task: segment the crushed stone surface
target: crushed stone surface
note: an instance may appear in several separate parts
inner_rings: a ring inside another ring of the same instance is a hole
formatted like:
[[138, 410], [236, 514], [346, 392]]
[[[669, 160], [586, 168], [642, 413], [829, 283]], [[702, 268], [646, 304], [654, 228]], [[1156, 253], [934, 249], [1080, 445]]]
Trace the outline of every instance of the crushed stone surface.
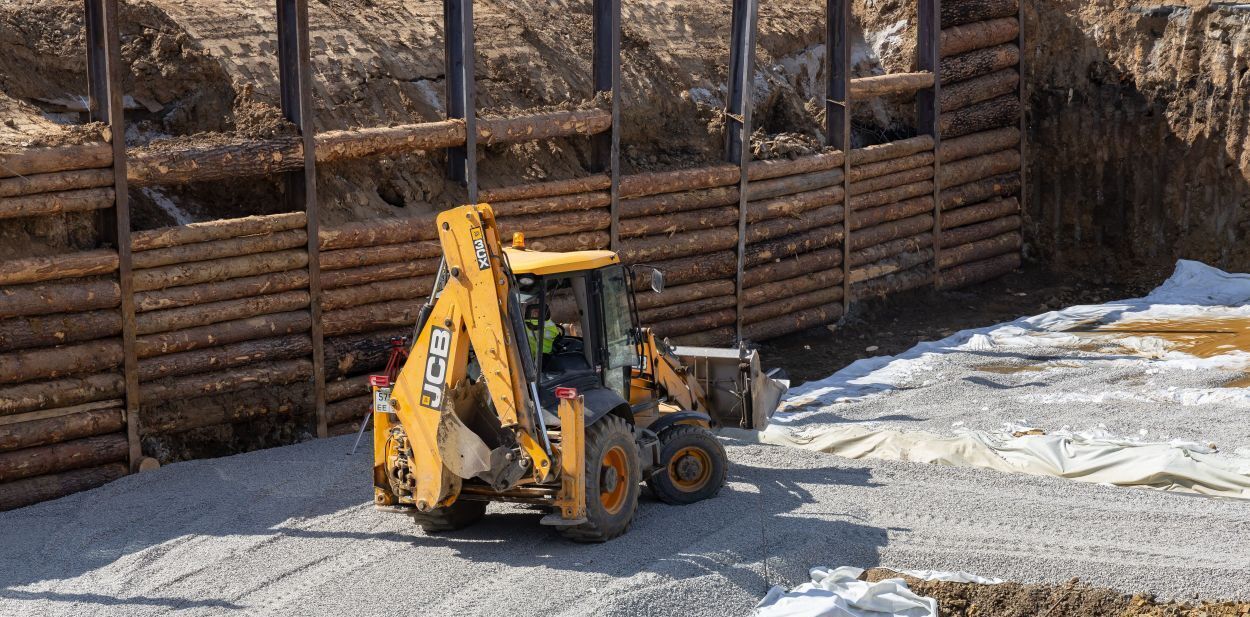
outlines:
[[406, 515], [377, 511], [371, 505], [369, 453], [345, 456], [353, 437], [341, 437], [224, 458], [175, 464], [55, 501], [0, 515], [0, 615], [214, 615], [221, 614], [376, 615], [421, 613], [433, 615], [746, 615], [773, 583], [789, 587], [808, 579], [808, 567], [831, 564], [964, 571], [1026, 583], [1064, 583], [1077, 576], [1087, 584], [1168, 597], [1250, 599], [1250, 503], [966, 469], [887, 461], [854, 461], [814, 452], [731, 441], [729, 482], [718, 498], [681, 508], [645, 499], [629, 533], [605, 545], [572, 545], [538, 523], [540, 511], [493, 503], [484, 522], [460, 532], [427, 537]]

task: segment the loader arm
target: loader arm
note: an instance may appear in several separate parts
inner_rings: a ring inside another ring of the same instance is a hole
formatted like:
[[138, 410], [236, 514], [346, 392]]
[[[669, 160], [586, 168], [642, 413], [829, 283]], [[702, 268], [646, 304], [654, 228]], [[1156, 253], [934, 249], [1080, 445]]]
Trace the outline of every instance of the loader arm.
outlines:
[[379, 502], [386, 502], [385, 487], [376, 481], [384, 475], [384, 439], [396, 419], [401, 426], [410, 446], [409, 463], [413, 502], [421, 511], [455, 502], [462, 480], [451, 471], [459, 461], [445, 462], [439, 424], [446, 421], [452, 389], [467, 380], [470, 348], [474, 351], [492, 405], [502, 427], [514, 434], [519, 458], [530, 462], [535, 482], [547, 481], [553, 469], [529, 389], [529, 383], [519, 350], [526, 348], [511, 313], [512, 279], [504, 259], [493, 214], [488, 205], [456, 207], [437, 216], [437, 227], [446, 267], [445, 283], [434, 291], [436, 298], [416, 337], [410, 354], [392, 390], [395, 415], [375, 424], [375, 485], [379, 490]]

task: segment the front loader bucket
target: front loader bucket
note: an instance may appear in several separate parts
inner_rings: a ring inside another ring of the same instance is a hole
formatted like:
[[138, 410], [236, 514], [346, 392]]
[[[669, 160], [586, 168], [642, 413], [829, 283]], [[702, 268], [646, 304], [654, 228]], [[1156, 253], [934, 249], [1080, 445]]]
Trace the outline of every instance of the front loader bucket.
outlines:
[[766, 373], [761, 369], [758, 354], [753, 350], [678, 346], [673, 350], [692, 376], [703, 386], [709, 407], [708, 413], [720, 426], [756, 430], [762, 430], [780, 403], [789, 386], [789, 381], [778, 368]]

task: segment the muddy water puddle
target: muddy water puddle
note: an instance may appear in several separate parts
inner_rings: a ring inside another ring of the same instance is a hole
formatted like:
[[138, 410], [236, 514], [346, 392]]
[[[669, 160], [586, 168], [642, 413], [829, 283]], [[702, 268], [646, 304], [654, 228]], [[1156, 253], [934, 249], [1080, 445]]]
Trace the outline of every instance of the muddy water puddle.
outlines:
[[[1250, 353], [1250, 318], [1180, 318], [1176, 319], [1141, 319], [1079, 327], [1066, 331], [1076, 335], [1115, 340], [1131, 336], [1148, 337], [1165, 341], [1168, 351], [1177, 351], [1201, 358], [1210, 358], [1240, 351]], [[1223, 385], [1227, 388], [1250, 388], [1250, 372]]]

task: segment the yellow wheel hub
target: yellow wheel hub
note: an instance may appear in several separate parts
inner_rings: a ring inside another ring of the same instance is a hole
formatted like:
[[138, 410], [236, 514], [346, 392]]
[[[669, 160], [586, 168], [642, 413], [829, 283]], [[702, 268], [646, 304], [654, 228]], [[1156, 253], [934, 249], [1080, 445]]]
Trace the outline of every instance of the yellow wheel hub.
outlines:
[[704, 449], [688, 446], [679, 450], [671, 459], [667, 467], [668, 476], [672, 485], [684, 492], [692, 492], [697, 491], [704, 487], [710, 479], [712, 474], [712, 458]]

